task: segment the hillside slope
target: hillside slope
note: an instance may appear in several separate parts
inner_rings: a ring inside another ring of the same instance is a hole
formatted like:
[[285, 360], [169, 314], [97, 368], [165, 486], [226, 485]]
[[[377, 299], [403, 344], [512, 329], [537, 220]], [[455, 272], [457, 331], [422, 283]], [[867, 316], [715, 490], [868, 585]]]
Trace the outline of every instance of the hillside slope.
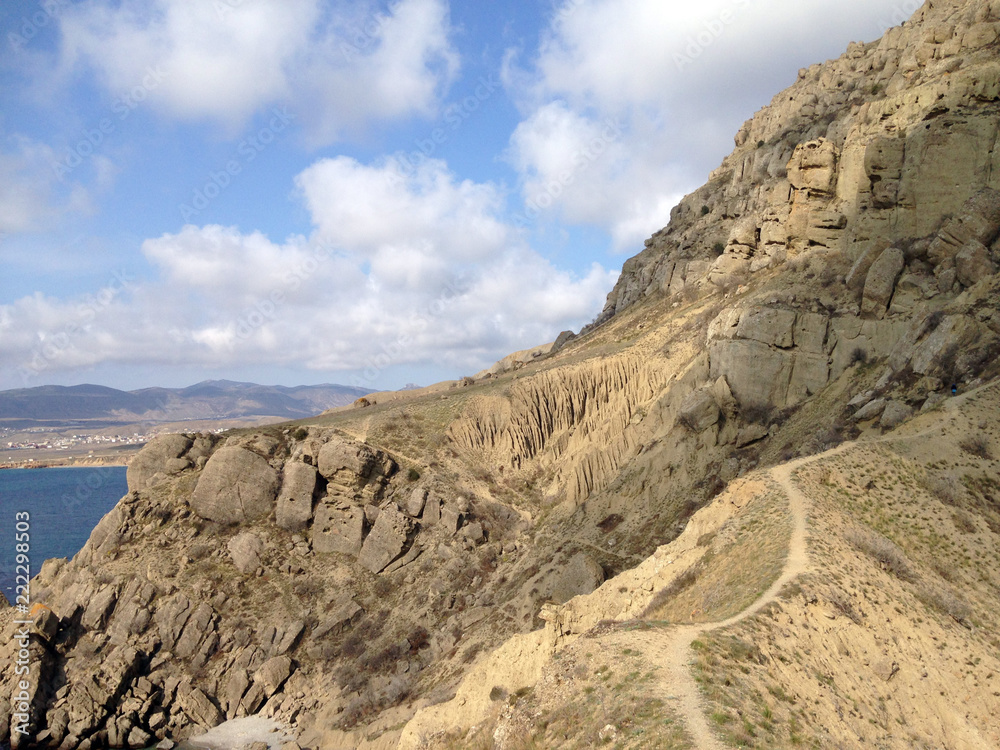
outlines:
[[[33, 584], [34, 597], [28, 736], [11, 735], [14, 747], [144, 747], [160, 737], [184, 738], [226, 719], [262, 713], [291, 725], [305, 748], [627, 746], [996, 747], [996, 581], [998, 402], [991, 385], [1000, 377], [1000, 173], [995, 145], [1000, 127], [999, 7], [995, 1], [929, 2], [903, 27], [808, 71], [741, 130], [735, 151], [626, 268], [598, 325], [535, 354], [509, 358], [473, 379], [405, 393], [385, 394], [291, 424], [226, 434], [159, 437], [132, 461], [128, 493], [73, 560], [48, 563]], [[14, 658], [14, 613], [0, 611], [0, 659]], [[9, 727], [14, 705], [0, 697], [0, 733]], [[0, 695], [11, 695], [14, 675], [3, 672]]]

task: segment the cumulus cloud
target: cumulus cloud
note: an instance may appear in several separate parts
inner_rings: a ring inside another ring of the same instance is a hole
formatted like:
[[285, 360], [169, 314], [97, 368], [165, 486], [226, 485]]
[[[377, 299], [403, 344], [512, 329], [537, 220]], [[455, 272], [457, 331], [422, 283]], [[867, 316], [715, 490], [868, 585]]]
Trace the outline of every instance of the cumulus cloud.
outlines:
[[[61, 182], [53, 168], [59, 158], [51, 147], [24, 136], [14, 136], [6, 140], [4, 149], [0, 150], [0, 233], [5, 234], [29, 232], [51, 227], [52, 222], [69, 213], [87, 213], [93, 209], [91, 194], [79, 183], [68, 180]], [[98, 178], [96, 186], [106, 185], [112, 178], [107, 160], [99, 159], [93, 165]]]
[[[642, 0], [624, 4], [610, 0], [562, 0], [533, 57], [523, 64], [520, 50], [509, 50], [504, 77], [509, 92], [518, 99], [525, 117], [511, 139], [509, 158], [522, 175], [523, 200], [528, 211], [541, 194], [546, 205], [536, 208], [576, 221], [585, 220], [610, 232], [619, 250], [635, 250], [644, 238], [667, 223], [670, 208], [685, 193], [699, 186], [731, 147], [731, 138], [742, 121], [793, 80], [798, 67], [841, 54], [848, 38], [873, 39], [892, 23], [896, 0], [850, 0], [835, 6], [815, 0], [706, 0], [698, 4]], [[610, 120], [621, 123], [621, 136], [609, 150], [611, 158], [594, 160], [585, 184], [553, 189], [571, 156]]]
[[443, 163], [431, 160], [408, 172], [396, 158], [368, 166], [348, 158], [321, 160], [296, 178], [299, 194], [311, 213], [315, 230], [310, 237], [294, 236], [277, 243], [261, 233], [220, 226], [191, 226], [144, 242], [141, 250], [157, 272], [155, 280], [119, 279], [89, 298], [61, 300], [35, 294], [0, 307], [0, 348], [6, 353], [0, 374], [5, 380], [30, 380], [71, 368], [123, 363], [217, 367], [290, 363], [326, 373], [367, 372], [360, 383], [374, 385], [380, 371], [391, 366], [429, 363], [472, 372], [513, 351], [552, 338], [561, 330], [580, 327], [598, 313], [617, 274], [595, 265], [579, 276], [557, 268], [521, 242], [500, 217], [503, 197], [495, 186], [458, 180]]
[[457, 71], [458, 59], [450, 43], [447, 0], [401, 0], [386, 11], [365, 0], [339, 4], [332, 10], [319, 0], [218, 0], [212, 3], [183, 0], [100, 0], [73, 6], [60, 15], [63, 68], [93, 67], [111, 93], [125, 97], [155, 74], [157, 93], [153, 106], [180, 120], [212, 120], [235, 132], [260, 110], [279, 102], [302, 114], [316, 143], [329, 143], [372, 122], [430, 113]]

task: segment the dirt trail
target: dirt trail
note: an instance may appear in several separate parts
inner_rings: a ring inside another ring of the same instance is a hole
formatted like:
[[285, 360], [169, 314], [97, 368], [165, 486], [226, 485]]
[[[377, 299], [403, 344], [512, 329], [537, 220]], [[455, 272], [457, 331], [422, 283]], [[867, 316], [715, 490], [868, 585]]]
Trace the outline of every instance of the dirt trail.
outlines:
[[[690, 669], [692, 642], [701, 635], [732, 626], [754, 615], [777, 599], [781, 590], [790, 582], [807, 571], [809, 564], [806, 536], [809, 501], [792, 480], [794, 472], [803, 466], [838, 455], [856, 446], [856, 442], [847, 442], [827, 452], [798, 459], [771, 469], [768, 474], [783, 488], [794, 521], [787, 558], [780, 576], [763, 595], [745, 610], [723, 621], [676, 627], [665, 639], [662, 633], [648, 632], [632, 634], [654, 666], [660, 667], [662, 686], [670, 693], [667, 697], [684, 722], [697, 750], [727, 750], [710, 726], [699, 688]], [[917, 439], [939, 431], [941, 426], [935, 426], [910, 435], [890, 435], [865, 443], [871, 445]], [[987, 383], [945, 404], [945, 409], [950, 411], [975, 394], [997, 384]]]
[[703, 634], [734, 625], [752, 616], [777, 599], [781, 590], [791, 581], [808, 570], [809, 562], [806, 539], [808, 500], [794, 484], [792, 476], [797, 469], [811, 462], [836, 455], [852, 447], [854, 443], [846, 443], [826, 453], [800, 459], [772, 469], [770, 473], [786, 494], [793, 519], [793, 525], [786, 561], [780, 576], [761, 597], [745, 610], [725, 620], [679, 627], [673, 630], [665, 640], [661, 634], [647, 633], [637, 634], [648, 657], [661, 668], [662, 679], [671, 693], [668, 697], [683, 720], [697, 750], [726, 750], [710, 727], [699, 689], [690, 669], [691, 643]]

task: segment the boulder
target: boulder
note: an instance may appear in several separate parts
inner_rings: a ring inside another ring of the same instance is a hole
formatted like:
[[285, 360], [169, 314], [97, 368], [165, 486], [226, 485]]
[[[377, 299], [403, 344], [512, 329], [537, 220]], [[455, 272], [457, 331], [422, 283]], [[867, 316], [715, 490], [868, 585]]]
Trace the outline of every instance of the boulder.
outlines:
[[596, 590], [605, 580], [605, 574], [601, 565], [590, 556], [584, 553], [578, 553], [567, 562], [555, 584], [552, 594], [553, 600], [561, 604], [576, 596], [589, 594]]
[[853, 417], [855, 421], [865, 421], [879, 417], [885, 409], [887, 402], [885, 398], [879, 398], [870, 402], [858, 410]]
[[880, 421], [880, 425], [885, 429], [893, 429], [906, 421], [914, 414], [914, 409], [908, 405], [899, 401], [890, 400], [885, 405]]
[[[127, 469], [126, 478], [129, 491], [139, 491], [166, 479], [169, 475], [178, 473], [192, 465], [190, 461], [181, 458], [193, 444], [192, 439], [183, 434], [170, 434], [156, 437], [134, 456]], [[162, 476], [154, 480], [157, 474]]]
[[227, 547], [234, 564], [239, 571], [245, 574], [253, 574], [261, 565], [260, 557], [265, 549], [263, 543], [257, 535], [251, 532], [244, 532], [230, 540]]
[[261, 666], [254, 675], [253, 680], [264, 688], [266, 698], [274, 695], [284, 684], [293, 671], [293, 662], [289, 656], [277, 656], [270, 659]]
[[886, 313], [897, 283], [905, 266], [905, 256], [902, 250], [895, 248], [887, 248], [872, 265], [867, 275], [864, 288], [861, 310], [863, 314], [882, 318]]
[[292, 532], [301, 531], [308, 526], [313, 517], [313, 498], [316, 487], [318, 474], [314, 467], [305, 463], [293, 462], [285, 465], [283, 483], [278, 497], [276, 511], [276, 522], [278, 526]]
[[419, 518], [423, 511], [427, 499], [428, 491], [424, 488], [415, 488], [410, 494], [405, 503], [404, 511], [410, 516], [414, 518]]
[[[325, 500], [317, 506], [315, 518], [311, 531], [313, 550], [318, 553], [337, 553], [358, 556], [362, 549], [365, 515], [364, 509], [353, 505]], [[384, 510], [380, 512], [379, 517], [385, 514]]]
[[955, 257], [955, 267], [957, 278], [964, 286], [969, 287], [981, 280], [996, 274], [996, 267], [991, 259], [989, 251], [983, 244], [975, 240], [971, 240], [958, 251]]
[[736, 338], [758, 341], [781, 348], [791, 348], [794, 341], [793, 330], [797, 315], [793, 311], [770, 307], [746, 309], [741, 315], [735, 332]]
[[375, 451], [367, 446], [334, 440], [323, 445], [319, 452], [318, 461], [319, 473], [327, 479], [334, 477], [340, 471], [347, 470], [362, 478], [368, 478], [377, 464]]
[[719, 406], [709, 390], [703, 389], [692, 392], [686, 397], [681, 404], [678, 420], [683, 425], [695, 433], [700, 433], [719, 422], [721, 414]]
[[358, 557], [358, 562], [373, 573], [379, 573], [404, 552], [413, 527], [412, 521], [401, 513], [394, 506], [390, 505], [381, 510], [378, 520], [365, 541]]
[[207, 463], [190, 500], [192, 508], [201, 518], [228, 525], [250, 522], [262, 519], [270, 514], [274, 506], [279, 487], [278, 475], [265, 459], [255, 453], [239, 447], [223, 447], [214, 453]]

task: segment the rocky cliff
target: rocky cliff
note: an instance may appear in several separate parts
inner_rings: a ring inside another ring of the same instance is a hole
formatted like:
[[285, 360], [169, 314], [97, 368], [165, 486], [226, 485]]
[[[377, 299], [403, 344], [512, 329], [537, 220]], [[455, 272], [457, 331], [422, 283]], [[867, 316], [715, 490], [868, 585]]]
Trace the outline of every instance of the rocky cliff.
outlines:
[[[704, 602], [728, 612], [741, 600], [723, 581], [787, 530], [767, 468], [858, 438], [875, 437], [921, 417], [932, 421], [953, 387], [963, 392], [1000, 376], [1000, 164], [996, 144], [1000, 128], [1000, 4], [977, 1], [928, 3], [908, 22], [870, 45], [852, 45], [843, 57], [808, 69], [737, 133], [735, 149], [705, 186], [683, 200], [643, 252], [628, 262], [598, 323], [575, 336], [516, 355], [463, 382], [385, 397], [379, 394], [299, 423], [223, 436], [179, 435], [159, 438], [135, 458], [129, 470], [129, 491], [73, 560], [48, 562], [34, 583], [28, 696], [20, 701], [13, 673], [0, 677], [0, 738], [17, 747], [144, 747], [161, 738], [181, 739], [226, 719], [261, 713], [294, 726], [304, 747], [463, 746], [466, 730], [511, 714], [516, 690], [549, 683], [552, 654], [606, 621], [628, 621], [691, 586], [679, 573], [706, 565]], [[982, 544], [992, 543], [994, 469], [986, 462], [962, 501], [984, 517]], [[14, 613], [3, 610], [0, 660], [16, 656]], [[978, 653], [995, 633], [983, 623], [985, 642], [955, 642]]]

